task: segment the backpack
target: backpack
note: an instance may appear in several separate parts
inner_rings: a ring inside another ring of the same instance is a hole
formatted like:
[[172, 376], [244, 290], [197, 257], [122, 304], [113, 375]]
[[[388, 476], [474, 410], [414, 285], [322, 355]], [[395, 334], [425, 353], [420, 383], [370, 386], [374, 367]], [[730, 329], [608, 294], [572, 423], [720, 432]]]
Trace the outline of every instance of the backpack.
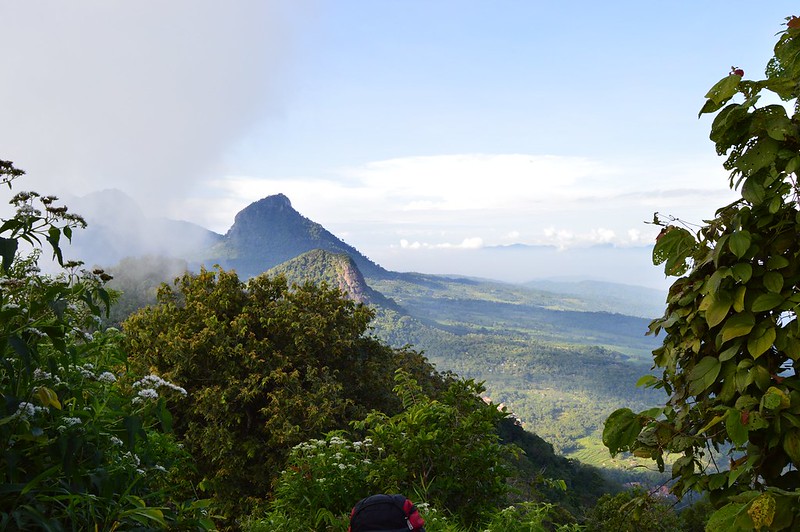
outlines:
[[386, 532], [425, 532], [424, 521], [413, 503], [403, 495], [397, 494], [392, 495], [378, 494], [360, 500], [354, 507], [351, 512], [349, 532], [375, 532], [379, 531]]

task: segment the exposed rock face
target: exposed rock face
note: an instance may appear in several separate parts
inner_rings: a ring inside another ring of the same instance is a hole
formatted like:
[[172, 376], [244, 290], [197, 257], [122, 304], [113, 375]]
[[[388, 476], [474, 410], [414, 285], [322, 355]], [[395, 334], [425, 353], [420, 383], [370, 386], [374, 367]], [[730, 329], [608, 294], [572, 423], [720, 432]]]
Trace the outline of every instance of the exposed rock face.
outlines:
[[315, 283], [326, 282], [329, 286], [338, 288], [349, 298], [360, 303], [371, 304], [379, 304], [383, 306], [394, 306], [395, 304], [368, 286], [363, 275], [352, 258], [345, 254], [333, 253], [319, 249], [315, 249], [292, 259], [271, 269], [267, 273], [271, 275], [280, 274], [285, 275], [290, 283], [297, 283], [310, 282]]

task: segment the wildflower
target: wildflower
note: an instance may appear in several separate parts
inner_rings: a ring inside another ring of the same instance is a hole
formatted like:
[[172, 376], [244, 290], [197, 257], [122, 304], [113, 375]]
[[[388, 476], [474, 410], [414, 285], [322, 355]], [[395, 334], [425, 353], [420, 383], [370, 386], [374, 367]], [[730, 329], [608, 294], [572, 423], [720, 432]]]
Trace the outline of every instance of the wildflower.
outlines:
[[48, 372], [44, 371], [39, 368], [34, 369], [33, 378], [35, 380], [47, 380], [52, 378], [52, 375]]
[[162, 386], [176, 391], [185, 396], [188, 394], [185, 389], [161, 378], [161, 377], [152, 374], [147, 376], [134, 383], [133, 387], [149, 387], [155, 390]]
[[61, 420], [68, 426], [74, 426], [74, 425], [82, 423], [81, 419], [76, 417], [66, 417]]
[[114, 374], [110, 372], [106, 371], [102, 373], [97, 377], [98, 382], [99, 381], [108, 384], [113, 383], [117, 380]]
[[110, 439], [111, 444], [115, 446], [121, 446], [123, 445], [123, 441], [119, 438], [115, 436], [111, 436]]
[[159, 396], [156, 390], [149, 388], [139, 390], [137, 395], [132, 402], [136, 404], [144, 402], [144, 401], [149, 399], [156, 400]]
[[32, 418], [37, 413], [47, 410], [43, 407], [37, 406], [31, 403], [27, 402], [20, 402], [14, 415], [19, 418], [25, 420]]

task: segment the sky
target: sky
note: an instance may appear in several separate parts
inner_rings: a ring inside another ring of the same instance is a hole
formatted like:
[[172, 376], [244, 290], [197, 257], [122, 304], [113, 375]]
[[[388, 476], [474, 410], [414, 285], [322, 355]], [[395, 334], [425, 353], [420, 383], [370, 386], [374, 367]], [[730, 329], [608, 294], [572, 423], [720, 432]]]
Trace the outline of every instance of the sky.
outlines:
[[735, 65], [749, 78], [760, 79], [785, 17], [794, 14], [795, 1], [679, 1], [664, 3], [635, 1], [273, 0], [135, 0], [0, 0], [0, 156], [28, 172], [17, 188], [70, 196], [116, 187], [134, 198], [149, 215], [184, 219], [224, 234], [241, 208], [265, 196], [284, 192], [297, 210], [392, 270], [486, 275], [515, 281], [558, 274], [534, 261], [504, 275], [501, 265], [481, 262], [476, 253], [507, 245], [551, 246], [566, 256], [593, 246], [620, 250], [620, 262], [594, 263], [583, 254], [571, 275], [622, 281], [645, 269], [642, 284], [663, 285], [663, 274], [644, 259], [632, 261], [627, 249], [651, 245], [659, 228], [648, 223], [656, 212], [698, 223], [735, 198], [708, 135], [711, 117], [697, 118], [706, 91]]

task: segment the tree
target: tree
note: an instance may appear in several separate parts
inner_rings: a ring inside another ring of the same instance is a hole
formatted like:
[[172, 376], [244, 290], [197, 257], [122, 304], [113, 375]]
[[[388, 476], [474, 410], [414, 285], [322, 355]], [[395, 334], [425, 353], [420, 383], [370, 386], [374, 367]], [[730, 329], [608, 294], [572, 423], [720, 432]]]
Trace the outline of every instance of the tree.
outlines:
[[284, 277], [259, 276], [244, 284], [234, 272], [221, 270], [187, 274], [176, 280], [174, 288], [164, 284], [158, 293], [159, 304], [139, 311], [124, 321], [133, 367], [152, 368], [189, 391], [189, 399], [176, 406], [173, 426], [199, 464], [199, 480], [213, 495], [224, 514], [240, 517], [264, 502], [292, 446], [332, 430], [346, 428], [349, 420], [360, 419], [373, 409], [394, 413], [402, 407], [392, 392], [393, 374], [398, 367], [407, 368], [431, 390], [443, 381], [421, 355], [406, 349], [394, 350], [365, 334], [373, 311], [344, 297], [340, 290], [309, 284], [289, 287]]
[[[643, 377], [641, 383], [665, 390], [670, 396], [666, 406], [637, 414], [624, 408], [615, 412], [606, 420], [603, 440], [613, 454], [624, 451], [655, 459], [663, 470], [665, 453], [679, 454], [672, 464], [673, 490], [678, 496], [693, 490], [709, 493], [717, 509], [708, 523], [709, 530], [762, 529], [777, 530], [800, 526], [800, 472], [800, 376], [796, 372], [800, 354], [800, 323], [797, 310], [800, 303], [800, 227], [798, 175], [800, 168], [800, 19], [792, 16], [780, 36], [763, 80], [746, 80], [737, 68], [711, 88], [700, 114], [715, 113], [710, 136], [730, 173], [730, 187], [741, 192], [741, 198], [717, 211], [695, 234], [673, 222], [656, 221], [664, 226], [654, 249], [654, 263], [664, 263], [666, 275], [680, 276], [670, 288], [664, 317], [651, 322], [650, 333], [665, 333], [663, 345], [653, 352], [655, 365], [663, 370], [661, 377]], [[761, 105], [763, 95], [765, 100], [785, 102]]]

